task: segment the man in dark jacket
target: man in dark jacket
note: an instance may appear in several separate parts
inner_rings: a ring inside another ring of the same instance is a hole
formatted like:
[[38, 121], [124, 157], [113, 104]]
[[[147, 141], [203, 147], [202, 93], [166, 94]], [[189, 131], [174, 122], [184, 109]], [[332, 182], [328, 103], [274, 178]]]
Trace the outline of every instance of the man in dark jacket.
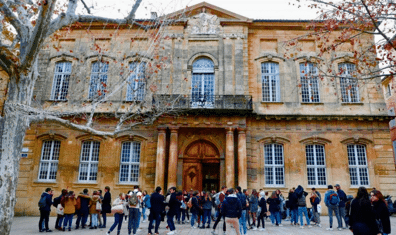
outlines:
[[238, 198], [241, 204], [242, 208], [242, 214], [239, 220], [239, 225], [240, 233], [246, 235], [247, 231], [246, 221], [247, 205], [247, 199], [245, 195], [246, 194], [243, 194], [240, 186], [237, 186], [236, 189], [236, 195]]
[[243, 215], [242, 211], [243, 211], [240, 201], [236, 194], [234, 194], [234, 190], [231, 188], [227, 190], [228, 194], [228, 195], [223, 202], [221, 210], [221, 212], [225, 217], [225, 221], [228, 227], [230, 227], [226, 230], [230, 232], [231, 226], [228, 225], [232, 225], [235, 228], [237, 235], [240, 235], [239, 226], [239, 219], [244, 216]]
[[174, 222], [173, 219], [176, 214], [177, 214], [178, 208], [180, 208], [181, 203], [177, 200], [176, 195], [176, 187], [172, 187], [169, 189], [170, 193], [170, 197], [168, 205], [169, 206], [169, 210], [167, 214], [167, 222], [170, 230], [171, 231], [166, 234], [170, 235], [174, 234], [176, 229], [175, 228]]
[[[334, 186], [337, 192], [338, 196], [340, 200], [338, 205], [338, 209], [341, 223], [341, 227], [344, 229], [346, 229], [348, 226], [346, 219], [346, 215], [345, 204], [347, 201], [347, 197], [345, 193], [341, 188], [339, 184], [335, 184]], [[343, 228], [342, 225], [342, 218], [344, 221], [345, 225]]]
[[[42, 194], [40, 198], [40, 202], [42, 198], [45, 198], [45, 206], [43, 203], [42, 207], [39, 208], [40, 212], [39, 229], [40, 232], [46, 231], [47, 232], [52, 232], [51, 229], [50, 231], [48, 226], [49, 220], [49, 216], [51, 209], [53, 193], [54, 192], [50, 189], [52, 188], [47, 188]], [[43, 229], [43, 222], [44, 220], [45, 228], [46, 229]]]
[[298, 222], [298, 205], [297, 203], [298, 199], [297, 195], [294, 190], [296, 189], [294, 188], [292, 188], [289, 193], [289, 200], [291, 215], [291, 223], [292, 225], [296, 225]]
[[79, 194], [78, 197], [77, 202], [78, 200], [80, 204], [80, 208], [77, 213], [76, 229], [78, 229], [80, 225], [80, 221], [81, 223], [81, 228], [84, 229], [86, 224], [89, 213], [90, 197], [88, 194], [88, 189], [84, 189], [82, 194]]
[[191, 221], [190, 220], [192, 229], [193, 228], [197, 228], [193, 225], [195, 224], [195, 220], [197, 220], [198, 216], [198, 212], [200, 209], [200, 207], [198, 201], [197, 194], [198, 196], [198, 191], [194, 191], [193, 196], [190, 198], [192, 206], [190, 210], [191, 214], [192, 212]]
[[154, 192], [150, 197], [150, 202], [151, 206], [150, 210], [149, 221], [148, 234], [152, 234], [153, 223], [154, 219], [156, 223], [155, 226], [155, 234], [159, 234], [158, 230], [161, 220], [161, 214], [163, 210], [164, 204], [164, 196], [160, 194], [162, 190], [161, 187], [157, 187]]
[[105, 193], [102, 202], [102, 212], [101, 212], [103, 219], [103, 225], [99, 227], [102, 228], [106, 228], [106, 223], [107, 219], [106, 215], [107, 213], [111, 213], [111, 200], [110, 187], [108, 186], [105, 187]]

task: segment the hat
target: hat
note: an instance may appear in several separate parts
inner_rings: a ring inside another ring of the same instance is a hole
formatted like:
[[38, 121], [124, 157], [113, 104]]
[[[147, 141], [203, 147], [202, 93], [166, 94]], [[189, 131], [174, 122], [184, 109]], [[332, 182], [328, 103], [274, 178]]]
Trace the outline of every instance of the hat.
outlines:
[[340, 187], [340, 185], [338, 184], [333, 185], [336, 187]]
[[328, 185], [328, 189], [333, 189], [333, 186], [332, 185]]

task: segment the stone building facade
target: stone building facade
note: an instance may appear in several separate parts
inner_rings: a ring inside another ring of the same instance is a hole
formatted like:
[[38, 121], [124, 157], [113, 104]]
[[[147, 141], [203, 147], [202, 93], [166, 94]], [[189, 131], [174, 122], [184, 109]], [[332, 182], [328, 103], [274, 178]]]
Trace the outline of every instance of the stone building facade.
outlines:
[[[318, 43], [314, 40], [302, 40], [299, 44], [300, 49], [291, 58], [285, 57], [285, 41], [306, 33], [307, 21], [279, 20], [253, 20], [206, 3], [201, 3], [189, 8], [187, 18], [169, 27], [167, 36], [163, 41], [162, 53], [170, 57], [169, 67], [160, 72], [157, 95], [183, 95], [178, 105], [187, 111], [177, 116], [160, 117], [153, 125], [136, 127], [113, 138], [94, 136], [49, 122], [32, 124], [26, 134], [20, 167], [16, 214], [30, 215], [39, 213], [36, 207], [40, 193], [47, 187], [52, 187], [58, 193], [64, 187], [78, 192], [85, 188], [92, 190], [110, 186], [113, 195], [130, 190], [135, 184], [151, 192], [157, 185], [165, 188], [175, 185], [179, 189], [218, 190], [221, 185], [232, 187], [239, 185], [243, 188], [272, 190], [279, 189], [286, 195], [289, 189], [300, 184], [305, 188], [315, 187], [323, 194], [327, 189], [327, 185], [339, 183], [347, 194], [355, 194], [359, 186], [374, 187], [392, 195], [396, 194], [394, 163], [388, 125], [389, 120], [383, 94], [377, 86], [377, 80], [363, 82], [348, 75], [354, 71], [353, 58], [349, 48], [335, 53], [331, 57], [318, 58]], [[105, 38], [104, 34], [111, 34], [114, 29], [105, 29], [101, 25], [90, 29], [91, 36], [82, 36], [86, 29], [75, 29], [64, 38], [59, 39], [60, 48], [49, 47], [42, 49], [40, 63], [40, 79], [37, 84], [35, 95], [37, 102], [51, 109], [72, 109], [74, 103], [89, 96], [89, 88], [94, 64], [98, 59], [92, 51], [82, 58], [73, 54], [89, 47], [91, 39], [97, 35], [97, 44], [114, 49], [104, 53], [108, 59], [108, 86], [119, 71], [111, 67], [115, 60], [133, 63], [133, 56], [140, 53], [139, 48], [147, 49], [146, 38], [136, 38], [139, 29], [118, 29], [118, 38]], [[57, 65], [71, 71], [67, 98], [56, 92], [53, 87]], [[341, 78], [318, 77], [317, 60], [323, 60], [328, 65], [346, 71]], [[114, 126], [117, 121], [114, 117], [103, 117], [97, 124], [101, 130]], [[111, 113], [116, 104], [115, 100], [100, 107], [103, 113]], [[117, 96], [122, 100], [128, 98], [128, 91], [126, 87]], [[58, 94], [63, 100], [54, 104], [54, 94]], [[139, 42], [140, 47], [132, 47]], [[369, 41], [374, 38], [363, 38]]]

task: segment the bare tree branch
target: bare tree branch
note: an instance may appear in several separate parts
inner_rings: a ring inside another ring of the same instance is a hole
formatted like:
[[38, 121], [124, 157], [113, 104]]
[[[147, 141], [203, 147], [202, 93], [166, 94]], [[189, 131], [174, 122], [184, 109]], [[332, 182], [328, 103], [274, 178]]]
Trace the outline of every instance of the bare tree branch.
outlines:
[[143, 0], [137, 0], [133, 6], [128, 16], [126, 17], [126, 21], [129, 23], [131, 23], [134, 18], [135, 20], [135, 14], [140, 5], [142, 1]]
[[24, 37], [28, 35], [28, 32], [26, 32], [26, 27], [11, 10], [8, 6], [6, 2], [4, 0], [0, 0], [0, 9], [4, 14], [7, 19], [9, 19], [9, 21], [11, 24], [15, 29], [20, 36], [21, 34], [21, 37]]
[[90, 14], [91, 14], [89, 7], [87, 5], [84, 0], [81, 0], [81, 1], [83, 4], [89, 15]]

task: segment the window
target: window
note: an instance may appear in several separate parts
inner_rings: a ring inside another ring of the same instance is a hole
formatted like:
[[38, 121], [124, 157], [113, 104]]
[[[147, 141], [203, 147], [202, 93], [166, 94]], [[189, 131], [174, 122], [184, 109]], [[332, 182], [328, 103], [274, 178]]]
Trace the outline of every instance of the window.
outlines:
[[39, 169], [39, 174], [38, 179], [41, 181], [55, 181], [57, 172], [59, 155], [60, 145], [60, 141], [52, 140], [50, 141], [44, 141], [43, 144], [42, 148], [41, 159]]
[[266, 186], [283, 186], [284, 184], [284, 167], [283, 146], [278, 144], [265, 144], [264, 147], [265, 170], [265, 180]]
[[51, 100], [59, 101], [63, 101], [67, 99], [69, 85], [69, 81], [71, 73], [72, 63], [70, 62], [59, 62], [55, 64], [55, 71], [52, 89], [51, 94]]
[[322, 145], [306, 145], [306, 153], [307, 167], [308, 185], [311, 186], [326, 186], [326, 172], [325, 155], [324, 146]]
[[99, 158], [99, 154], [100, 142], [94, 141], [86, 141], [82, 143], [82, 146], [79, 171], [79, 181], [91, 182], [95, 182], [97, 180], [98, 162]]
[[279, 102], [280, 100], [280, 94], [279, 73], [279, 64], [271, 62], [266, 62], [261, 64], [262, 88], [262, 101], [265, 102]]
[[214, 87], [215, 83], [214, 78], [214, 62], [206, 58], [200, 58], [193, 63], [193, 69], [192, 67], [193, 72], [192, 77], [192, 102], [191, 107], [196, 108], [200, 107], [203, 108], [214, 108]]
[[352, 76], [355, 71], [355, 65], [350, 63], [342, 63], [340, 64], [339, 65], [339, 70], [341, 73], [340, 83], [342, 99], [342, 102], [350, 103], [354, 103], [359, 102], [359, 93], [357, 80], [356, 78]]
[[311, 63], [300, 63], [300, 75], [302, 94], [302, 102], [305, 103], [311, 103], [320, 102], [319, 87], [318, 74], [318, 70], [315, 64]]
[[141, 146], [139, 142], [124, 142], [122, 145], [121, 157], [120, 174], [120, 182], [123, 183], [138, 183], [139, 177], [139, 173], [140, 151], [140, 146]]
[[91, 75], [89, 93], [89, 99], [91, 99], [104, 98], [105, 94], [107, 91], [106, 89], [107, 85], [107, 81], [108, 63], [106, 62], [96, 62], [92, 63]]
[[368, 169], [366, 153], [366, 149], [364, 145], [347, 145], [348, 159], [349, 165], [349, 169], [351, 185], [354, 186], [368, 186], [369, 184]]
[[391, 84], [389, 83], [386, 87], [386, 96], [387, 98], [391, 96], [392, 92], [391, 91]]
[[130, 72], [131, 74], [128, 79], [127, 94], [126, 100], [129, 101], [141, 101], [144, 99], [145, 91], [145, 71], [146, 63], [144, 62], [131, 62], [129, 65]]

